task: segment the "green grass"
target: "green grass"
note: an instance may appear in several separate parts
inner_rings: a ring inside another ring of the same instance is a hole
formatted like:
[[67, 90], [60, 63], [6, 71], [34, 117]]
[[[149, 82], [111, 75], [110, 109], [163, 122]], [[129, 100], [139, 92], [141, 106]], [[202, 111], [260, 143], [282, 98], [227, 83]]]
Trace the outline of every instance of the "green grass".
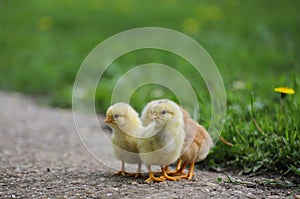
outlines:
[[232, 148], [224, 145], [218, 145], [215, 149], [214, 153], [218, 153], [219, 159], [209, 158], [213, 166], [216, 162], [217, 166], [242, 168], [242, 172], [247, 174], [252, 173], [262, 173], [269, 170], [284, 174], [291, 173], [300, 175], [299, 165], [300, 163], [299, 159], [300, 141], [299, 131], [300, 127], [299, 120], [300, 122], [299, 111], [300, 111], [299, 102], [291, 96], [287, 96], [283, 101], [278, 93], [278, 96], [267, 103], [263, 100], [253, 95], [249, 97], [249, 104], [242, 108], [243, 104], [239, 104], [236, 100], [229, 109], [227, 116], [227, 124], [224, 129], [224, 135], [228, 141], [234, 144]]
[[[104, 1], [92, 0], [82, 1], [60, 0], [29, 0], [25, 1], [15, 0], [3, 0], [0, 5], [0, 90], [17, 91], [38, 96], [42, 103], [49, 105], [70, 108], [73, 82], [77, 71], [87, 54], [99, 43], [109, 37], [122, 31], [137, 27], [156, 26], [174, 29], [189, 35], [200, 43], [208, 52], [216, 63], [223, 77], [227, 95], [227, 110], [226, 122], [221, 136], [234, 144], [232, 148], [219, 141], [206, 162], [218, 167], [230, 167], [235, 166], [247, 173], [269, 170], [284, 173], [299, 174], [300, 163], [299, 159], [299, 128], [300, 118], [299, 114], [300, 58], [300, 28], [299, 1], [289, 0], [285, 1], [257, 0], [253, 1], [227, 0], [198, 1], [166, 0], [155, 2], [148, 0], [143, 1], [133, 0]], [[101, 81], [96, 94], [96, 108], [99, 113], [103, 113], [110, 103], [110, 96], [114, 85], [121, 75], [136, 65], [153, 62], [171, 65], [193, 83], [201, 108], [200, 122], [208, 127], [210, 117], [210, 98], [205, 84], [200, 76], [195, 74], [191, 66], [180, 58], [169, 53], [155, 50], [143, 50], [130, 53], [118, 59], [109, 67]], [[132, 104], [139, 112], [148, 100], [160, 97], [176, 98], [169, 90], [155, 85], [149, 85], [136, 90], [131, 99]], [[297, 93], [284, 99], [284, 105], [280, 105], [280, 95], [274, 92], [274, 88], [282, 85], [294, 88]]]

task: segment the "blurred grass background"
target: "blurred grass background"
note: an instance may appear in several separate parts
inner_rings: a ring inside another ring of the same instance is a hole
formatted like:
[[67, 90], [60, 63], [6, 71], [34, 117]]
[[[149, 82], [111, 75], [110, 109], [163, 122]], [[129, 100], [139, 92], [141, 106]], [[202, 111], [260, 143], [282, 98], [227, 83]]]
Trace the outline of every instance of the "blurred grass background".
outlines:
[[[212, 166], [219, 167], [234, 165], [242, 168], [246, 173], [266, 169], [289, 173], [289, 171], [300, 172], [300, 164], [297, 153], [292, 156], [288, 162], [285, 155], [299, 152], [299, 120], [300, 52], [300, 17], [299, 13], [300, 1], [288, 0], [284, 1], [258, 0], [249, 1], [235, 0], [215, 0], [207, 1], [191, 0], [187, 1], [179, 0], [144, 1], [132, 0], [89, 0], [83, 1], [61, 0], [2, 0], [0, 6], [0, 90], [18, 91], [38, 97], [42, 104], [70, 108], [73, 82], [77, 71], [87, 54], [98, 44], [105, 39], [122, 31], [137, 27], [154, 26], [169, 28], [185, 33], [199, 42], [213, 58], [221, 73], [226, 87], [228, 110], [223, 136], [235, 145], [230, 147], [218, 143], [208, 161]], [[194, 75], [193, 70], [185, 61], [169, 53], [155, 50], [144, 50], [130, 53], [115, 61], [105, 73], [96, 94], [96, 109], [101, 113], [110, 105], [110, 94], [114, 84], [123, 73], [134, 66], [144, 63], [155, 62], [171, 65], [194, 82], [200, 82], [196, 88], [202, 110], [200, 122], [207, 127], [210, 116], [210, 99], [205, 85], [200, 76]], [[138, 89], [132, 98], [133, 106], [140, 111], [147, 101], [153, 98], [173, 97], [169, 91], [154, 85]], [[283, 114], [279, 109], [280, 96], [272, 90], [281, 85], [295, 88], [296, 94], [286, 99], [288, 116], [284, 122], [289, 126], [279, 128], [274, 120]], [[270, 149], [266, 143], [275, 146], [267, 137], [276, 134], [280, 138], [284, 137], [285, 141], [280, 140], [278, 147], [286, 145], [294, 146], [283, 151], [278, 164], [278, 151], [273, 151], [269, 156], [257, 158], [258, 151], [264, 154]], [[256, 127], [252, 122], [254, 117], [266, 133], [261, 138]], [[275, 165], [267, 166], [267, 161], [272, 161]], [[294, 138], [286, 140], [290, 135]], [[248, 145], [243, 142], [246, 138]], [[263, 144], [265, 148], [259, 148]]]

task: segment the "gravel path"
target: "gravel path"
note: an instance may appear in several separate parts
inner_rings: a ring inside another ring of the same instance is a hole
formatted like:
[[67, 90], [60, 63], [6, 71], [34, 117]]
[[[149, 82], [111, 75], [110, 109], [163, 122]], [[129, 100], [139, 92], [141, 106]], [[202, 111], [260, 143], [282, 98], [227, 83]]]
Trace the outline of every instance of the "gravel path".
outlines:
[[[177, 182], [149, 183], [144, 183], [144, 179], [136, 179], [128, 177], [113, 176], [111, 175], [115, 170], [98, 161], [89, 154], [80, 141], [77, 134], [71, 111], [38, 106], [33, 99], [17, 94], [0, 92], [0, 198], [284, 198], [288, 197], [293, 198], [300, 193], [300, 188], [296, 186], [285, 187], [281, 184], [266, 183], [266, 177], [249, 177], [232, 175], [232, 181], [238, 181], [243, 183], [229, 183], [226, 174], [200, 170], [196, 170], [195, 177], [192, 181], [182, 180]], [[96, 126], [91, 122], [93, 118], [89, 115], [81, 114], [80, 119], [86, 126], [84, 135], [96, 145], [100, 145], [101, 158], [111, 158], [108, 162], [112, 162], [109, 147], [106, 142], [102, 143], [96, 137], [100, 135], [95, 133]], [[287, 185], [293, 180], [272, 176], [272, 180], [279, 180]], [[104, 119], [99, 115], [99, 122]]]

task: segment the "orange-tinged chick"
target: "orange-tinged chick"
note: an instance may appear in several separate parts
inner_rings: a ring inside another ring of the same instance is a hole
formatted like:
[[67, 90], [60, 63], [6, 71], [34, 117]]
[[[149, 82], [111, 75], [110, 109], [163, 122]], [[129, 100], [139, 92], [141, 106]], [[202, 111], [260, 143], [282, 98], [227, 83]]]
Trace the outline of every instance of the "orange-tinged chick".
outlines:
[[[194, 175], [194, 167], [195, 163], [202, 160], [206, 158], [213, 144], [212, 138], [205, 128], [192, 119], [191, 118], [187, 111], [182, 108], [181, 109], [183, 114], [183, 118], [185, 126], [185, 141], [183, 147], [182, 153], [179, 159], [176, 169], [176, 174], [179, 174], [181, 178], [190, 179], [192, 179]], [[187, 174], [184, 174], [183, 171], [188, 164], [190, 164], [190, 166], [189, 170]], [[182, 160], [183, 164], [181, 165], [180, 166]]]
[[[143, 130], [142, 124], [137, 112], [128, 104], [124, 103], [116, 103], [108, 108], [104, 122], [110, 126], [113, 130], [113, 135], [111, 140], [114, 151], [114, 155], [119, 161], [120, 159], [122, 164], [121, 166], [121, 170], [114, 175], [130, 176], [135, 175], [135, 177], [141, 176], [141, 166], [142, 162], [138, 153], [137, 144], [138, 139], [141, 134]], [[134, 174], [127, 173], [125, 170], [125, 162], [131, 164], [138, 164], [137, 172]]]

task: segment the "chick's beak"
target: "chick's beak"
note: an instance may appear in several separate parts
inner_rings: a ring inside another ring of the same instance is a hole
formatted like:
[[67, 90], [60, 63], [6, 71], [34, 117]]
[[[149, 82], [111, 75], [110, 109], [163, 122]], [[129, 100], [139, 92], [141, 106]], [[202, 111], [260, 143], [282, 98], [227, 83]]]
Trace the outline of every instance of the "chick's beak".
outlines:
[[114, 123], [114, 119], [111, 117], [107, 117], [104, 119], [104, 123], [110, 123], [108, 124], [113, 123]]

